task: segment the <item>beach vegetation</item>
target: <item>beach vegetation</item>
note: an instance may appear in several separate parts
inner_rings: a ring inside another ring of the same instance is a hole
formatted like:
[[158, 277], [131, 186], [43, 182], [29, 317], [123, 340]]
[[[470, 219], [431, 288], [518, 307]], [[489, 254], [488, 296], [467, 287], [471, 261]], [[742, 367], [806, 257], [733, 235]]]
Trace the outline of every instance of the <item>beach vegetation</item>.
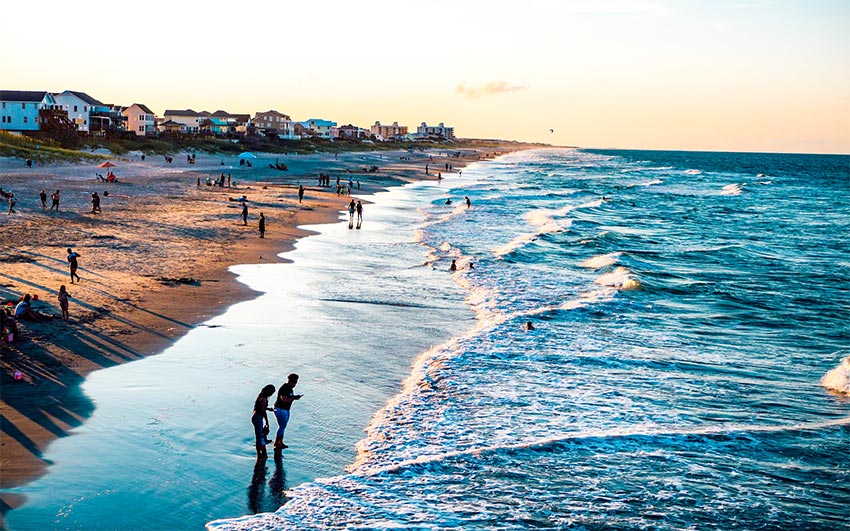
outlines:
[[29, 136], [17, 135], [0, 131], [0, 157], [8, 157], [24, 159], [30, 159], [38, 163], [63, 162], [71, 163], [102, 160], [109, 157], [98, 154], [89, 153], [75, 149], [63, 148], [57, 141], [46, 138], [34, 138]]

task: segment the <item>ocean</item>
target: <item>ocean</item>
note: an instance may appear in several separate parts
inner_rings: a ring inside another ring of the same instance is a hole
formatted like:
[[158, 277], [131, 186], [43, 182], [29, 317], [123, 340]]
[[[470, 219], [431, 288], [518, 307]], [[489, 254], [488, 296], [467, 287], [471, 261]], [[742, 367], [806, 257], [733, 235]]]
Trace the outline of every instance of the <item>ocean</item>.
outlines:
[[[30, 503], [9, 513], [9, 529], [199, 529], [230, 530], [377, 529], [656, 529], [660, 530], [847, 529], [850, 518], [850, 204], [850, 158], [843, 156], [553, 149], [520, 152], [477, 163], [442, 180], [392, 188], [367, 205], [363, 230], [347, 230], [347, 222], [315, 228], [321, 233], [299, 241], [289, 264], [238, 266], [239, 279], [264, 293], [257, 300], [240, 303], [158, 356], [93, 373], [82, 389], [97, 407], [82, 428], [50, 445], [47, 457], [55, 462], [47, 476], [21, 489]], [[287, 372], [299, 372], [304, 400], [295, 406], [284, 460], [254, 465], [246, 409], [263, 383], [281, 384]]]

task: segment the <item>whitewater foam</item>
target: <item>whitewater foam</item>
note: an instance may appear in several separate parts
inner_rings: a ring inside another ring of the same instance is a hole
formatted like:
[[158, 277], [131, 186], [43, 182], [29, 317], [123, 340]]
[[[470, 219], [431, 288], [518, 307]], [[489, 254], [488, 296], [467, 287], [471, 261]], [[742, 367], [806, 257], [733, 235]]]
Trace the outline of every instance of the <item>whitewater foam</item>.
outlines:
[[846, 356], [838, 366], [827, 372], [820, 382], [823, 387], [839, 393], [850, 395], [850, 356]]

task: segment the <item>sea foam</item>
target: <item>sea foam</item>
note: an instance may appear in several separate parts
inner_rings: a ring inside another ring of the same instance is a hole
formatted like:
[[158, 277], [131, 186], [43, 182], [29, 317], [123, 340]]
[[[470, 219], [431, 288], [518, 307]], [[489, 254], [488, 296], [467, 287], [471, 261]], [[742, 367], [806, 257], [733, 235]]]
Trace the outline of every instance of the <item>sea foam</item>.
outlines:
[[846, 356], [838, 366], [826, 373], [820, 382], [823, 387], [840, 393], [850, 395], [850, 356]]

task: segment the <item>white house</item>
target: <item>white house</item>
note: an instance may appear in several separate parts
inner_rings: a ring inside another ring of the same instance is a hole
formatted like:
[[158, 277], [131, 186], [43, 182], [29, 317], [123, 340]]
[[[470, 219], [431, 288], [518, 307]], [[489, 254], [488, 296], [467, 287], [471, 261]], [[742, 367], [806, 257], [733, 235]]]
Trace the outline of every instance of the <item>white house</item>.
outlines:
[[133, 131], [138, 136], [145, 136], [156, 132], [156, 118], [154, 113], [149, 108], [142, 104], [135, 103], [121, 113], [127, 118], [127, 131]]
[[333, 138], [337, 124], [336, 122], [320, 119], [310, 119], [300, 123], [303, 128], [308, 131], [309, 136], [317, 136], [323, 138]]
[[0, 90], [0, 130], [15, 132], [40, 130], [40, 111], [55, 108], [56, 102], [51, 93], [44, 91], [22, 91]]
[[442, 122], [437, 126], [429, 126], [423, 121], [417, 129], [417, 133], [416, 134], [418, 138], [440, 137], [449, 140], [453, 140], [455, 139], [453, 127], [446, 127]]
[[69, 119], [76, 125], [78, 131], [90, 132], [91, 114], [95, 111], [95, 107], [109, 107], [85, 93], [81, 92], [67, 90], [53, 95], [57, 105], [61, 106], [63, 110], [67, 111]]

